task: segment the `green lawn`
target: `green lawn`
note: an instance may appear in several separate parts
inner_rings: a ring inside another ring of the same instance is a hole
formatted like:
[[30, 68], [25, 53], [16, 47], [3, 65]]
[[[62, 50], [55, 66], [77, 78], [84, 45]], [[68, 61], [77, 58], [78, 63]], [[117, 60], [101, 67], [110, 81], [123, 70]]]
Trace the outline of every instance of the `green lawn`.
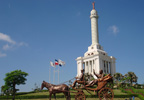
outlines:
[[[49, 94], [49, 92], [40, 92], [36, 93], [31, 93], [20, 95], [18, 95], [18, 98], [20, 98], [24, 96], [25, 97], [32, 98], [30, 99], [15, 99], [18, 100], [49, 100], [48, 96]], [[129, 100], [129, 96], [130, 97], [127, 93], [120, 92], [122, 91], [118, 89], [113, 89], [114, 95], [114, 99], [112, 100], [123, 100], [128, 99]], [[99, 98], [94, 96], [94, 92], [92, 91], [90, 95], [85, 89], [84, 92], [87, 98], [85, 99], [88, 100], [99, 100]], [[57, 99], [58, 100], [66, 100], [66, 98], [64, 98], [64, 94], [62, 93], [58, 93], [57, 95], [56, 93]], [[72, 98], [71, 99], [71, 100], [75, 100], [74, 96], [75, 98], [75, 93], [72, 93], [70, 94]], [[78, 92], [74, 90], [73, 90], [69, 90], [72, 92]], [[32, 99], [36, 97], [38, 97], [41, 99], [34, 99]], [[136, 97], [135, 100], [140, 100], [140, 99]], [[50, 100], [55, 100], [52, 96], [52, 99]], [[40, 98], [44, 98], [45, 99], [42, 99]]]
[[[41, 92], [37, 93], [33, 93], [22, 95], [19, 96], [29, 96], [32, 95], [30, 96], [35, 95], [49, 95], [49, 92]], [[115, 95], [128, 95], [126, 93], [122, 93], [121, 90], [115, 89], [113, 91]], [[85, 95], [90, 95], [85, 89], [84, 91]], [[60, 94], [55, 94], [58, 95], [63, 95], [63, 93], [58, 93]], [[94, 92], [93, 91], [89, 92], [94, 95]], [[71, 92], [75, 92], [77, 91], [71, 90]], [[75, 93], [71, 93], [71, 95], [75, 95]]]
[[[20, 99], [22, 100], [49, 100], [49, 98], [45, 99]], [[129, 100], [129, 98], [115, 98], [112, 100], [123, 100], [128, 99]], [[100, 100], [97, 98], [86, 98], [86, 100]], [[67, 100], [64, 98], [57, 98], [57, 100]], [[139, 98], [135, 98], [135, 100], [141, 100]], [[71, 98], [71, 100], [75, 100], [75, 98]], [[55, 100], [53, 97], [51, 100]], [[15, 99], [18, 100], [19, 100], [19, 99]]]
[[113, 91], [115, 96], [116, 95], [128, 95], [125, 93], [121, 92], [121, 90], [115, 89]]

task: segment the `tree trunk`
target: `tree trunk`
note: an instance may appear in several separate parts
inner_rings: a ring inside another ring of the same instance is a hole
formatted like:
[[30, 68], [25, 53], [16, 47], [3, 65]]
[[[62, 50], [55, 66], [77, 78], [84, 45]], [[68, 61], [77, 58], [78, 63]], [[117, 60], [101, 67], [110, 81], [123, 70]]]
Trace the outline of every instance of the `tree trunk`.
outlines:
[[15, 88], [15, 84], [13, 84], [13, 96], [12, 100], [15, 100], [15, 95], [16, 89]]
[[15, 94], [14, 92], [12, 100], [15, 100]]
[[132, 78], [130, 81], [132, 87]]
[[8, 100], [8, 94], [7, 96], [7, 100]]

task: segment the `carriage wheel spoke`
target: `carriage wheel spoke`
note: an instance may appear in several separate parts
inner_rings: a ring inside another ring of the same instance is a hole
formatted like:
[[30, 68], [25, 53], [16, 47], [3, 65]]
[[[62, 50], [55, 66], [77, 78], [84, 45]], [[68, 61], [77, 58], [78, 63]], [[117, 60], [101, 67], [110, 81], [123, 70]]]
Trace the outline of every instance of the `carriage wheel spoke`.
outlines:
[[102, 88], [104, 89], [100, 90], [99, 95], [100, 100], [111, 100], [113, 97], [113, 93], [111, 89], [109, 88]]
[[112, 98], [112, 94], [110, 93], [111, 94], [107, 94], [108, 99], [109, 98]]
[[78, 92], [75, 97], [75, 100], [86, 100], [85, 97], [84, 93], [82, 92]]

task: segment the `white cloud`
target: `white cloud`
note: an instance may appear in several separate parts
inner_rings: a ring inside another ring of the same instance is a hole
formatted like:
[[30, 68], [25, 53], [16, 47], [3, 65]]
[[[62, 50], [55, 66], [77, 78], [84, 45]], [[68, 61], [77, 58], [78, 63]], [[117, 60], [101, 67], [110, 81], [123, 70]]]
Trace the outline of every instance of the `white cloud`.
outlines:
[[8, 55], [5, 54], [0, 52], [0, 57], [4, 57]]
[[13, 40], [12, 40], [10, 36], [3, 33], [0, 33], [0, 40], [3, 41], [10, 43], [5, 45], [4, 45], [2, 49], [4, 50], [8, 50], [13, 48], [16, 47], [24, 46], [28, 46], [28, 44], [24, 42], [16, 42]]
[[7, 44], [5, 45], [4, 45], [2, 49], [5, 50], [11, 49], [13, 47]]
[[118, 34], [119, 30], [119, 28], [115, 25], [111, 26], [108, 28], [108, 30], [109, 32], [115, 35]]
[[[6, 51], [4, 50], [9, 50], [22, 46], [28, 46], [28, 44], [24, 42], [16, 42], [13, 40], [12, 40], [10, 36], [3, 33], [0, 33], [0, 41], [3, 41], [7, 43], [5, 44], [3, 44], [1, 49], [0, 47], [0, 49]], [[8, 55], [7, 54], [0, 52], [0, 57], [4, 57]]]
[[11, 44], [7, 44], [3, 45], [2, 50], [9, 50], [19, 47], [24, 46], [28, 46], [28, 44], [24, 42], [19, 42], [21, 43], [16, 43], [15, 45]]
[[10, 38], [11, 37], [5, 34], [1, 33], [0, 34], [0, 40], [5, 41], [12, 44], [16, 44], [16, 42]]
[[28, 44], [24, 42], [20, 42], [19, 44], [18, 42], [18, 46], [28, 46]]

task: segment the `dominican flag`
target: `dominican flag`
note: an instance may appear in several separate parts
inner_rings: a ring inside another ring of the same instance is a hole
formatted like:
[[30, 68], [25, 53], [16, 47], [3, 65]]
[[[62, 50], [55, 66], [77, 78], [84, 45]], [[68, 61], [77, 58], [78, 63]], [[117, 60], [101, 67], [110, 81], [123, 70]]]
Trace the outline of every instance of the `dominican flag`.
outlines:
[[59, 65], [58, 59], [57, 61], [55, 58], [55, 65]]
[[56, 58], [54, 63], [52, 62], [51, 61], [51, 66], [54, 66], [59, 65], [60, 67], [66, 64], [65, 63], [65, 62], [59, 59], [57, 60]]

